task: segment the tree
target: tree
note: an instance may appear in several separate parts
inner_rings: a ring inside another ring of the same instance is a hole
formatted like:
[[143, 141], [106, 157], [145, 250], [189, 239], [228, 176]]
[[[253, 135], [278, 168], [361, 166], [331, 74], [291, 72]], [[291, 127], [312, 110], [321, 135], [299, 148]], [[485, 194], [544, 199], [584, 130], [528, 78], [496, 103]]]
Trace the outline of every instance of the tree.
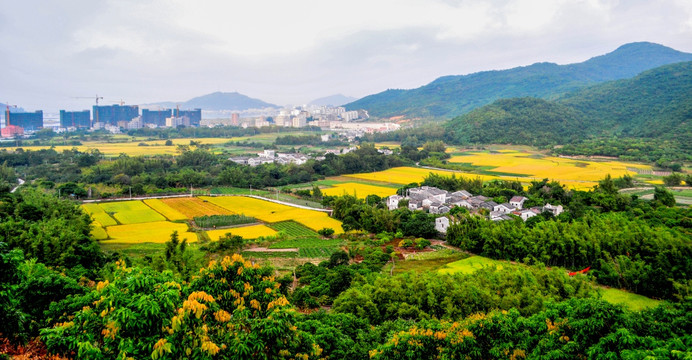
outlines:
[[676, 202], [675, 198], [672, 192], [671, 192], [667, 190], [663, 187], [656, 187], [654, 191], [654, 200], [658, 201], [662, 204], [669, 207], [675, 206]]
[[682, 182], [684, 178], [683, 177], [680, 173], [674, 172], [671, 175], [663, 177], [663, 181], [666, 186], [679, 186]]

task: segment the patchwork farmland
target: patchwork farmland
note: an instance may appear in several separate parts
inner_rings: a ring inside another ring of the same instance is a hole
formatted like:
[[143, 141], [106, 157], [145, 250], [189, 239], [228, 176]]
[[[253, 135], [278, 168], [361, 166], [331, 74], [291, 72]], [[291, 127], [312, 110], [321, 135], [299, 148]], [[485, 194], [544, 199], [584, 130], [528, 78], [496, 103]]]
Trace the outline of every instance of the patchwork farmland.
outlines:
[[[196, 243], [202, 241], [215, 241], [229, 233], [240, 236], [247, 240], [260, 239], [275, 239], [267, 252], [290, 248], [289, 252], [296, 257], [315, 258], [327, 257], [339, 248], [341, 240], [323, 240], [316, 231], [326, 227], [334, 229], [338, 233], [343, 232], [340, 222], [329, 217], [326, 213], [293, 207], [243, 196], [230, 196], [228, 197], [203, 197], [136, 200], [82, 204], [83, 209], [93, 218], [92, 235], [107, 247], [120, 249], [149, 243], [162, 245], [169, 240], [172, 233], [177, 230], [180, 240], [185, 239], [189, 243]], [[216, 229], [203, 229], [197, 228], [193, 219], [200, 216], [217, 216], [231, 214], [242, 214], [257, 219], [256, 223], [229, 226]], [[251, 253], [260, 257], [267, 254]], [[278, 256], [285, 257], [286, 253]]]

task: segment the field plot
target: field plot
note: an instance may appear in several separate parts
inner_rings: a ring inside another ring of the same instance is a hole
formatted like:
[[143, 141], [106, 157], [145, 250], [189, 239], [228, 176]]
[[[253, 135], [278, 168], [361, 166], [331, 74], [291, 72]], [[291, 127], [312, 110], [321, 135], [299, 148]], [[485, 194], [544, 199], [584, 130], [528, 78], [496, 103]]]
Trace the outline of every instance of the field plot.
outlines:
[[163, 216], [146, 205], [142, 201], [136, 200], [130, 200], [132, 201], [110, 202], [99, 203], [99, 205], [106, 213], [113, 214], [113, 217], [121, 224], [131, 224], [146, 223], [166, 220]]
[[320, 235], [314, 231], [303, 226], [293, 221], [286, 221], [270, 224], [269, 226], [275, 230], [283, 233], [290, 237], [311, 237], [316, 238]]
[[90, 233], [97, 240], [104, 240], [108, 238], [108, 236], [105, 230], [101, 224], [97, 221], [92, 222], [92, 229]]
[[387, 197], [396, 193], [396, 189], [382, 186], [361, 184], [361, 183], [348, 182], [348, 183], [333, 184], [331, 188], [323, 189], [321, 190], [324, 195], [333, 196], [340, 196], [345, 194], [350, 195], [355, 195], [359, 198], [364, 198], [368, 195], [373, 194], [382, 197]]
[[421, 168], [409, 167], [398, 167], [378, 172], [345, 175], [343, 176], [385, 183], [401, 184], [403, 185], [415, 182], [420, 182], [431, 173], [433, 173], [444, 176], [452, 176], [454, 173], [457, 177], [461, 176], [469, 178], [474, 178], [479, 177], [482, 181], [487, 181], [500, 178], [497, 176], [482, 175], [476, 174], [455, 172], [451, 171], [433, 170]]
[[183, 214], [169, 206], [160, 199], [148, 199], [143, 201], [144, 203], [165, 217], [169, 220], [173, 221], [180, 220], [187, 220], [188, 218]]
[[[204, 144], [216, 145], [228, 142], [231, 139], [223, 138], [200, 138], [198, 139], [184, 138], [172, 139], [173, 146], [165, 146], [165, 140], [160, 140], [148, 141], [144, 140], [140, 141], [136, 140], [131, 142], [121, 142], [111, 143], [105, 142], [85, 141], [80, 146], [65, 145], [57, 145], [52, 147], [55, 151], [60, 152], [64, 150], [70, 150], [74, 148], [81, 152], [86, 152], [92, 149], [97, 149], [103, 154], [108, 157], [116, 157], [122, 153], [132, 156], [163, 155], [167, 154], [172, 155], [178, 154], [177, 145], [189, 145], [191, 140]], [[27, 151], [48, 149], [52, 146], [37, 146], [35, 147], [21, 147]], [[195, 145], [190, 147], [194, 149]]]
[[92, 203], [88, 203], [82, 205], [83, 210], [87, 213], [97, 222], [102, 226], [108, 226], [117, 225], [117, 223], [103, 208], [98, 205], [100, 204]]
[[466, 163], [476, 166], [485, 166], [492, 167], [491, 172], [519, 174], [525, 177], [544, 179], [545, 178], [563, 181], [583, 181], [596, 182], [604, 178], [607, 173], [614, 177], [620, 177], [626, 174], [633, 176], [637, 174], [626, 168], [636, 168], [649, 171], [650, 166], [616, 161], [600, 161], [578, 160], [556, 157], [545, 157], [527, 152], [517, 151], [505, 151], [501, 153], [476, 152], [465, 155], [452, 157], [448, 162], [453, 163]]
[[302, 249], [307, 248], [336, 248], [340, 246], [343, 240], [339, 239], [332, 239], [310, 238], [298, 238], [296, 239], [290, 239], [281, 241], [273, 244], [268, 247], [271, 249], [298, 248]]
[[301, 209], [293, 207], [253, 198], [237, 196], [231, 196], [227, 197], [199, 197], [226, 209], [237, 211], [246, 215], [251, 216], [266, 222], [271, 223], [292, 220], [304, 225], [311, 229], [316, 231], [325, 228], [330, 228], [334, 229], [336, 234], [344, 232], [339, 221], [329, 217], [326, 213], [317, 211]]
[[263, 225], [251, 225], [253, 226], [248, 226], [232, 228], [212, 230], [206, 231], [207, 234], [212, 241], [216, 241], [221, 237], [225, 236], [226, 233], [230, 233], [233, 235], [237, 235], [242, 237], [245, 239], [255, 239], [260, 237], [273, 236], [278, 234], [275, 230], [267, 226]]
[[170, 236], [173, 231], [177, 231], [180, 239], [187, 239], [188, 242], [197, 242], [197, 234], [187, 232], [188, 228], [187, 224], [178, 223], [174, 223], [166, 221], [157, 221], [155, 222], [142, 223], [123, 225], [111, 226], [106, 229], [110, 238], [109, 240], [101, 241], [104, 243], [164, 243], [170, 240]]
[[209, 216], [214, 215], [230, 215], [235, 213], [229, 209], [215, 205], [214, 203], [209, 202], [197, 197], [189, 198], [188, 196], [183, 198], [175, 198], [161, 199], [162, 202], [175, 210], [181, 213], [189, 219], [193, 219], [195, 217], [207, 215]]
[[623, 290], [610, 288], [605, 288], [600, 290], [600, 292], [604, 300], [614, 304], [623, 304], [632, 310], [639, 311], [658, 306], [662, 301], [651, 299], [641, 295], [631, 293]]
[[443, 274], [453, 274], [458, 273], [467, 274], [471, 274], [480, 269], [487, 267], [496, 267], [498, 270], [504, 268], [498, 261], [484, 257], [478, 256], [473, 256], [468, 258], [446, 264], [445, 267], [438, 270], [438, 273]]

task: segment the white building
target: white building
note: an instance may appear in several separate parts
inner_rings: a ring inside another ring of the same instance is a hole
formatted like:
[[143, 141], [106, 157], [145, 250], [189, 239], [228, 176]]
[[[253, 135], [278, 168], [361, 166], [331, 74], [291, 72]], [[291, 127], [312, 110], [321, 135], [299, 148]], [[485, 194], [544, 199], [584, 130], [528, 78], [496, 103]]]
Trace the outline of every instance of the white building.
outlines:
[[445, 234], [446, 234], [447, 230], [449, 227], [450, 223], [449, 218], [445, 217], [440, 217], [435, 219], [435, 229], [439, 232]]

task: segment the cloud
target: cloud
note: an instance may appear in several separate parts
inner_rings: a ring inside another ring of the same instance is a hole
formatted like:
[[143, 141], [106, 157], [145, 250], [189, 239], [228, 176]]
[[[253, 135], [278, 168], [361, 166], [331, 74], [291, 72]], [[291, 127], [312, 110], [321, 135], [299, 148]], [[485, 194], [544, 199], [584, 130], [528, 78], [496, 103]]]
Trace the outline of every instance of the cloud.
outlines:
[[361, 96], [391, 88], [409, 88], [424, 85], [439, 76], [513, 67], [544, 61], [563, 63], [575, 62], [608, 52], [627, 42], [653, 41], [684, 51], [692, 52], [692, 3], [684, 0], [640, 1], [597, 0], [509, 0], [497, 1], [453, 0], [397, 0], [333, 2], [318, 0], [274, 1], [168, 0], [110, 0], [106, 1], [66, 0], [55, 2], [29, 0], [8, 3], [0, 17], [0, 66], [3, 70], [3, 86], [0, 90], [0, 97], [33, 109], [84, 108], [91, 103], [65, 99], [97, 93], [134, 103], [186, 99], [214, 91], [236, 91], [274, 103], [304, 102], [333, 93]]

